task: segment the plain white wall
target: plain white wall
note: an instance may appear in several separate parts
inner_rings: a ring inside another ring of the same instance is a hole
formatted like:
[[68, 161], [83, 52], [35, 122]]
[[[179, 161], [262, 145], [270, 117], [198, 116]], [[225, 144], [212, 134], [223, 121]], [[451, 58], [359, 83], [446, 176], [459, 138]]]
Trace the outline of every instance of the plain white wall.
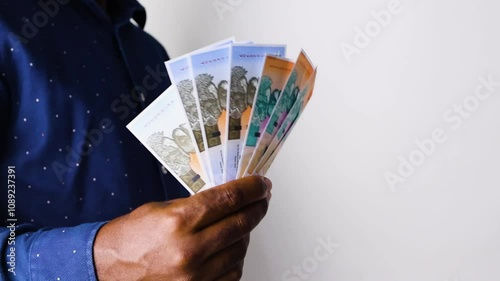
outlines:
[[[239, 40], [251, 40], [257, 43], [286, 43], [289, 47], [289, 56], [294, 59], [302, 47], [320, 67], [315, 96], [269, 174], [274, 182], [274, 198], [267, 218], [255, 232], [246, 264], [245, 281], [303, 280], [378, 281], [500, 281], [500, 86], [493, 87], [494, 93], [475, 104], [474, 92], [480, 83], [478, 78], [493, 75], [493, 80], [500, 81], [500, 1], [493, 0], [400, 0], [404, 11], [392, 15], [391, 22], [378, 33], [371, 12], [386, 9], [390, 0], [310, 0], [306, 1], [292, 0], [176, 0], [170, 1], [142, 0], [148, 11], [147, 30], [159, 39], [173, 57], [233, 35]], [[399, 157], [421, 156], [414, 141], [429, 138], [436, 128], [447, 136], [411, 175], [391, 189], [385, 178], [387, 172], [398, 173]], [[367, 24], [374, 34], [369, 44], [359, 46], [349, 63], [340, 46], [355, 45], [356, 28], [365, 29]], [[463, 124], [444, 120], [442, 115], [465, 99], [471, 112], [464, 112]], [[333, 252], [314, 252], [322, 246], [321, 239], [338, 243]], [[232, 8], [219, 15], [215, 4]]]

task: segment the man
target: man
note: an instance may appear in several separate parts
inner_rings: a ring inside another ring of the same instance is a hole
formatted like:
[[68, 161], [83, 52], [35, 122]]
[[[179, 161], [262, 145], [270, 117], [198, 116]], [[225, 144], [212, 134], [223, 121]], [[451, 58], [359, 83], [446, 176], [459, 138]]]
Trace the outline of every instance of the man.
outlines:
[[26, 0], [22, 1], [0, 0], [0, 158], [3, 180], [0, 214], [5, 226], [0, 231], [2, 263], [0, 275], [2, 280], [193, 280], [207, 281], [239, 280], [249, 240], [249, 233], [265, 215], [271, 195], [271, 183], [268, 179], [252, 177], [230, 183], [188, 198], [187, 193], [158, 163], [124, 127], [171, 84], [162, 63], [169, 58], [158, 42], [143, 31], [146, 15], [142, 6], [134, 0]]

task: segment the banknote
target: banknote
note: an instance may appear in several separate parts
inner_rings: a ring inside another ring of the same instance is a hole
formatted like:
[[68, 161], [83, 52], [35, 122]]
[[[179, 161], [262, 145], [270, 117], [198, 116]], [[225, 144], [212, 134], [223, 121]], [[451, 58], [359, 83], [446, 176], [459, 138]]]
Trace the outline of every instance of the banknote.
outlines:
[[184, 108], [176, 87], [170, 87], [130, 123], [126, 126], [141, 142], [160, 162], [191, 194], [210, 188], [211, 184], [208, 180], [200, 159], [200, 154], [195, 150], [196, 145], [194, 136], [189, 128], [189, 121], [184, 112]]
[[267, 55], [264, 64], [254, 104], [252, 108], [249, 126], [243, 142], [243, 148], [237, 174], [237, 178], [241, 178], [254, 152], [255, 147], [261, 134], [264, 130], [284, 86], [287, 81], [294, 66], [294, 62], [288, 59], [274, 56]]
[[316, 79], [317, 69], [315, 69], [309, 81], [303, 89], [299, 94], [296, 101], [292, 107], [285, 120], [281, 126], [278, 130], [264, 154], [261, 158], [253, 174], [265, 175], [272, 164], [274, 160], [285, 140], [293, 129], [297, 121], [308, 104], [312, 96], [314, 89]]
[[126, 126], [177, 180], [192, 194], [196, 193], [244, 176], [266, 174], [289, 137], [307, 105], [313, 93], [317, 71], [303, 50], [295, 61], [284, 58], [287, 45], [255, 45], [251, 42], [235, 42], [233, 37], [199, 49], [165, 63], [172, 85], [134, 120]]
[[234, 44], [232, 49], [231, 62], [231, 74], [229, 90], [229, 108], [226, 117], [227, 130], [226, 139], [226, 145], [224, 177], [224, 181], [232, 181], [236, 178], [241, 155], [244, 137], [247, 131], [250, 116], [253, 106], [265, 59], [267, 54], [278, 56], [285, 56], [286, 49], [286, 45], [260, 45]]
[[200, 123], [201, 118], [201, 114], [198, 109], [194, 93], [195, 88], [194, 79], [190, 70], [189, 55], [212, 49], [217, 47], [230, 45], [234, 42], [234, 38], [228, 38], [230, 39], [223, 40], [195, 51], [191, 53], [169, 61], [165, 63], [172, 84], [176, 86], [182, 100], [185, 111], [189, 121], [189, 128], [192, 132], [196, 141], [196, 145], [195, 149], [200, 153], [204, 170], [206, 170], [211, 184], [214, 184], [212, 169], [210, 160], [210, 156], [205, 149], [205, 146]]
[[272, 140], [283, 123], [301, 91], [308, 82], [314, 71], [314, 67], [304, 50], [302, 50], [297, 60], [293, 69], [272, 113], [265, 130], [264, 131], [259, 139], [253, 154], [246, 169], [244, 174], [245, 176], [254, 174], [254, 171], [262, 156], [263, 156]]
[[226, 112], [228, 101], [228, 91], [230, 78], [231, 46], [223, 46], [207, 51], [200, 52], [189, 56], [190, 64], [190, 69], [195, 82], [194, 96], [197, 102], [198, 110], [201, 114], [201, 129], [205, 147], [208, 152], [211, 164], [214, 185], [219, 185], [225, 183], [224, 176], [224, 163], [226, 124]]

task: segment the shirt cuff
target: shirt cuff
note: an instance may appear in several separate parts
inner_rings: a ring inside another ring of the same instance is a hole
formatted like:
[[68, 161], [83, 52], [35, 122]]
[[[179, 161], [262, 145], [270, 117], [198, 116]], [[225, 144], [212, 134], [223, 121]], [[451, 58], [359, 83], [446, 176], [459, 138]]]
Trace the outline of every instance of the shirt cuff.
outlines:
[[52, 229], [50, 230], [41, 230], [35, 233], [34, 241], [29, 252], [30, 272], [31, 280], [54, 280], [58, 281], [69, 280], [97, 280], [93, 256], [93, 245], [98, 230], [106, 223], [102, 222], [100, 223], [94, 223], [84, 224], [74, 227]]

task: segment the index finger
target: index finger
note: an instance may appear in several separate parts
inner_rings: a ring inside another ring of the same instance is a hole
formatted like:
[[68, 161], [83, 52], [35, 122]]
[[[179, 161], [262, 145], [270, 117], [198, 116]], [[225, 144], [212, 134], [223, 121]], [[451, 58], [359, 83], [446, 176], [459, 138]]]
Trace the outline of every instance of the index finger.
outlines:
[[266, 198], [272, 187], [271, 181], [266, 178], [258, 176], [251, 176], [230, 182], [199, 193], [187, 199], [183, 203], [183, 208], [187, 208], [191, 209], [190, 211], [182, 212], [185, 216], [183, 220], [188, 223], [196, 230], [202, 229], [230, 215], [251, 204]]

